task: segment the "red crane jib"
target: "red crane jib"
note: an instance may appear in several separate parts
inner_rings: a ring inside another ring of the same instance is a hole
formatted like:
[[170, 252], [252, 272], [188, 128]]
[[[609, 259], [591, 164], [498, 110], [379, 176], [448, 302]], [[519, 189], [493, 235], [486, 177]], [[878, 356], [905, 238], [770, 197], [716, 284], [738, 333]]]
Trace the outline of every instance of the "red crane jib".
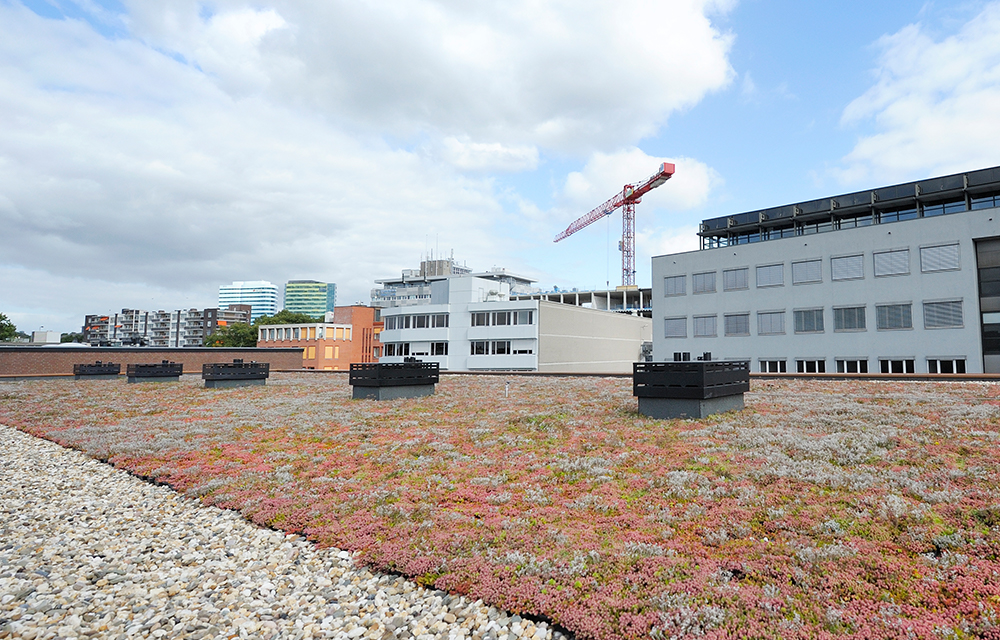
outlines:
[[673, 163], [662, 163], [657, 172], [638, 185], [625, 185], [621, 192], [587, 214], [579, 218], [569, 225], [567, 229], [557, 235], [553, 241], [557, 242], [588, 226], [626, 204], [640, 202], [642, 196], [670, 179], [676, 170]]

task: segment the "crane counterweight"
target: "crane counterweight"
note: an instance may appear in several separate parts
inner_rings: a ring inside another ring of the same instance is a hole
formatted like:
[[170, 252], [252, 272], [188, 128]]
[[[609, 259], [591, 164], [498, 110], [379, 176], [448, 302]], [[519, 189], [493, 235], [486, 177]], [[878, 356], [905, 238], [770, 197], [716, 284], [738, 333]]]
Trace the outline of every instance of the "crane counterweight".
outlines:
[[554, 242], [558, 242], [610, 214], [619, 208], [623, 208], [623, 234], [619, 247], [622, 253], [622, 286], [630, 286], [635, 284], [635, 249], [634, 210], [635, 204], [641, 202], [642, 196], [669, 180], [675, 172], [675, 164], [663, 162], [658, 171], [641, 183], [634, 185], [628, 184], [624, 186], [621, 192], [587, 214], [577, 219], [555, 237]]

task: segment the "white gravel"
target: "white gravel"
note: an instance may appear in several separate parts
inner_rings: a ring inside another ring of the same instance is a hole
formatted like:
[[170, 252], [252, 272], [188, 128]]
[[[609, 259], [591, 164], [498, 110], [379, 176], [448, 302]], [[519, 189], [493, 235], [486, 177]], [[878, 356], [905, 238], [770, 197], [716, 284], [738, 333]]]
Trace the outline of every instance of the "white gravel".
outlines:
[[0, 639], [143, 638], [418, 638], [467, 638], [497, 640], [566, 638], [560, 632], [474, 601], [421, 587], [400, 577], [374, 574], [353, 564], [349, 552], [318, 548], [301, 537], [258, 528], [239, 515], [184, 498], [167, 487], [155, 486], [78, 453], [0, 425]]

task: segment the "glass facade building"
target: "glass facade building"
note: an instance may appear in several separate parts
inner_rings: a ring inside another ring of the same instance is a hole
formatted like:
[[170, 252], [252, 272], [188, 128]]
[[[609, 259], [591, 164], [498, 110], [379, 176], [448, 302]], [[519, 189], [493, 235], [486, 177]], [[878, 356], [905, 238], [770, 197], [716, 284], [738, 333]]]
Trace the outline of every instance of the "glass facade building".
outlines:
[[275, 315], [279, 310], [278, 306], [279, 296], [277, 286], [267, 281], [236, 281], [229, 285], [224, 285], [219, 287], [219, 308], [225, 308], [231, 305], [251, 305], [251, 323], [263, 315]]
[[296, 313], [302, 313], [317, 318], [321, 318], [329, 311], [333, 311], [336, 305], [336, 284], [320, 282], [311, 280], [294, 280], [286, 282], [284, 294], [284, 309]]

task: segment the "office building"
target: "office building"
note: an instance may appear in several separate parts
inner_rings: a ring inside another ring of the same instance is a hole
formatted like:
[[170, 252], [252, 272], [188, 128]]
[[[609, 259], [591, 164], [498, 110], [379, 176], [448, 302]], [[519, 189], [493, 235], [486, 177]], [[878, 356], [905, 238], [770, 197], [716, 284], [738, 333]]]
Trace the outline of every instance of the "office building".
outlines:
[[713, 358], [750, 360], [753, 372], [925, 373], [1000, 373], [1000, 166], [707, 220], [700, 225], [701, 250], [653, 257], [654, 360], [671, 360], [675, 353], [712, 354]]
[[275, 315], [279, 310], [279, 294], [277, 286], [267, 281], [235, 281], [230, 285], [219, 286], [219, 308], [225, 308], [231, 305], [251, 305], [251, 323], [263, 315]]
[[381, 323], [375, 320], [375, 309], [363, 306], [338, 307], [325, 314], [324, 321], [319, 323], [297, 324], [263, 325], [258, 328], [258, 348], [277, 348], [302, 347], [303, 368], [323, 370], [348, 370], [351, 363], [368, 363], [377, 361], [381, 351], [378, 339]]
[[323, 318], [325, 313], [333, 311], [336, 305], [336, 284], [320, 282], [311, 280], [293, 280], [286, 283], [284, 291], [284, 302], [283, 309], [291, 312], [304, 314], [317, 318]]

